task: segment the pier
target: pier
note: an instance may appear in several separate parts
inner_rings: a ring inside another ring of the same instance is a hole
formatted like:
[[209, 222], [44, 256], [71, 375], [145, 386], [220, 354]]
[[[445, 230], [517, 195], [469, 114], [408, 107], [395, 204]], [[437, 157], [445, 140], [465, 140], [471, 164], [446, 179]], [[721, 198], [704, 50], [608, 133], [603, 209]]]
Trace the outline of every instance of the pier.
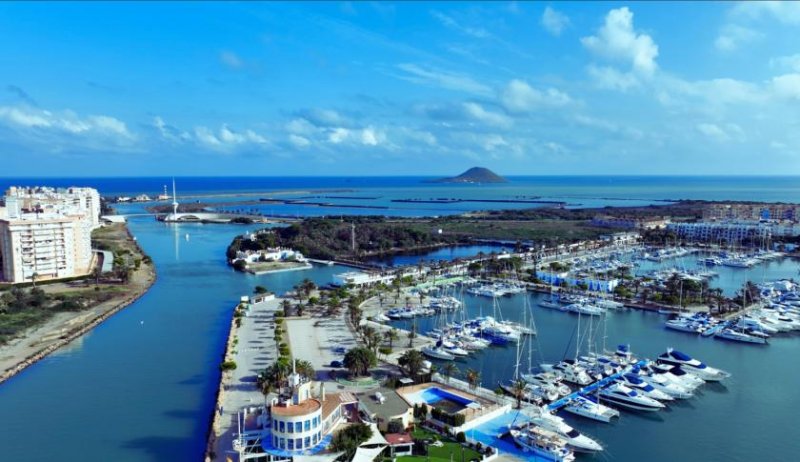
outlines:
[[643, 367], [648, 364], [648, 360], [639, 360], [636, 364], [626, 367], [620, 372], [612, 375], [582, 388], [562, 398], [547, 405], [547, 409], [551, 411], [560, 409], [568, 404], [580, 395], [585, 394], [589, 394], [612, 383], [625, 374], [638, 367]]

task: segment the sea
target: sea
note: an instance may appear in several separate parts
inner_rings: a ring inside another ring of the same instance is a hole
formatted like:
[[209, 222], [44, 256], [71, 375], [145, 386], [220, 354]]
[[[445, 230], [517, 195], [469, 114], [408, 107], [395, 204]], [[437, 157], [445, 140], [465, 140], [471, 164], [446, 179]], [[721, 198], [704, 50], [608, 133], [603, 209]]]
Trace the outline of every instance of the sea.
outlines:
[[[260, 227], [256, 225], [165, 224], [143, 214], [144, 204], [121, 205], [118, 212], [130, 214], [129, 229], [153, 260], [158, 274], [157, 282], [143, 297], [67, 347], [33, 365], [0, 386], [0, 417], [5, 423], [0, 434], [0, 460], [19, 461], [196, 461], [202, 459], [219, 375], [218, 369], [231, 312], [240, 297], [260, 284], [281, 294], [306, 277], [326, 285], [336, 273], [349, 270], [338, 266], [315, 266], [309, 270], [256, 276], [234, 272], [225, 264], [225, 248], [234, 236]], [[579, 460], [723, 461], [796, 460], [800, 436], [795, 413], [800, 409], [800, 368], [796, 367], [800, 335], [774, 337], [768, 346], [740, 345], [664, 330], [663, 317], [652, 313], [629, 311], [609, 314], [602, 327], [608, 348], [627, 343], [639, 356], [654, 357], [672, 346], [734, 374], [721, 385], [706, 386], [698, 396], [653, 415], [624, 413], [618, 422], [608, 425], [567, 417], [576, 428], [600, 440], [607, 450], [595, 456], [579, 455]], [[391, 199], [459, 198], [472, 199], [564, 200], [574, 207], [661, 203], [675, 199], [746, 200], [800, 202], [800, 180], [787, 177], [513, 177], [510, 183], [499, 185], [447, 185], [424, 183], [425, 178], [176, 178], [179, 200], [227, 201], [232, 197], [280, 197], [347, 196], [361, 199], [323, 199], [342, 204], [375, 204], [388, 207], [375, 213], [407, 216], [440, 215], [510, 205], [506, 203], [459, 202], [452, 204], [415, 204]], [[504, 297], [496, 308], [489, 299], [466, 296], [468, 315], [490, 314], [499, 309], [505, 319], [519, 319], [529, 296], [540, 335], [530, 341], [532, 362], [553, 361], [575, 355], [578, 317], [536, 307], [539, 294]], [[105, 196], [142, 194], [157, 195], [173, 178], [0, 178], [0, 189], [12, 185], [94, 186]], [[483, 386], [491, 388], [513, 376], [516, 350], [507, 347], [488, 349], [456, 366], [463, 371], [470, 367], [480, 369]], [[431, 255], [399, 256], [386, 264], [412, 264], [418, 259], [448, 259], [488, 250], [486, 246], [454, 250], [441, 248]], [[299, 206], [279, 212], [298, 215], [365, 213], [366, 209]], [[785, 260], [758, 270], [764, 279], [797, 273], [797, 262]], [[740, 272], [719, 276], [733, 290], [739, 283]], [[420, 319], [420, 331], [434, 327], [444, 319]], [[527, 351], [521, 363], [527, 367]]]

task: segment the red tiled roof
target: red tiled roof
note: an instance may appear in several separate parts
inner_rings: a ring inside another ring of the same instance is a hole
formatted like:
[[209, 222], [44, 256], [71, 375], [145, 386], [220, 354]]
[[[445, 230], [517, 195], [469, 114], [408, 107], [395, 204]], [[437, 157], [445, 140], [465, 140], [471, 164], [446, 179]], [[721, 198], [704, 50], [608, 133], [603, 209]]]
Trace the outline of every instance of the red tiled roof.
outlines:
[[408, 444], [413, 442], [411, 435], [408, 433], [391, 433], [383, 436], [389, 444], [393, 446], [396, 445], [401, 445]]

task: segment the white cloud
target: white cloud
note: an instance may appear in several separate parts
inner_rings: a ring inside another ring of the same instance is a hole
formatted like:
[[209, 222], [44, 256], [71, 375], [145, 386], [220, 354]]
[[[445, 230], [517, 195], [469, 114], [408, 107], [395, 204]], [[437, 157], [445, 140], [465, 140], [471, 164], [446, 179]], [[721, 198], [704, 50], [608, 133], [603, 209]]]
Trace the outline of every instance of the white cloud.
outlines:
[[377, 146], [385, 141], [385, 134], [381, 132], [370, 126], [361, 130], [361, 143], [368, 146]]
[[549, 6], [547, 6], [542, 14], [541, 21], [542, 26], [551, 34], [558, 37], [563, 31], [567, 27], [570, 25], [569, 17], [565, 14], [554, 9]]
[[464, 102], [462, 105], [466, 115], [471, 119], [495, 127], [509, 127], [512, 123], [510, 118], [502, 114], [489, 111], [484, 108], [480, 104], [472, 102]]
[[786, 69], [797, 72], [800, 72], [800, 54], [795, 54], [793, 55], [776, 57], [769, 60], [770, 67], [781, 69]]
[[342, 127], [337, 127], [332, 129], [328, 136], [328, 140], [332, 143], [337, 144], [344, 142], [350, 135], [350, 130]]
[[316, 127], [304, 118], [295, 118], [286, 124], [285, 129], [289, 132], [296, 134], [303, 135], [308, 135], [316, 131]]
[[480, 39], [486, 39], [492, 37], [492, 34], [484, 28], [465, 26], [457, 21], [452, 17], [435, 10], [430, 12], [433, 17], [440, 21], [444, 26], [458, 31], [469, 36]]
[[69, 110], [58, 113], [28, 106], [0, 106], [0, 120], [4, 120], [8, 125], [24, 130], [44, 130], [57, 133], [88, 136], [101, 136], [113, 138], [122, 141], [129, 141], [136, 138], [129, 130], [123, 121], [107, 115], [91, 115], [83, 117]]
[[722, 29], [714, 42], [717, 49], [721, 51], [728, 52], [734, 51], [744, 44], [752, 42], [764, 36], [762, 34], [752, 29], [742, 26], [734, 24], [726, 24]]
[[788, 74], [777, 76], [771, 79], [771, 85], [775, 95], [780, 98], [793, 99], [800, 99], [800, 73], [793, 74]]
[[266, 145], [268, 141], [265, 137], [249, 129], [241, 132], [233, 130], [226, 124], [222, 124], [216, 132], [204, 126], [195, 127], [194, 134], [194, 138], [199, 145], [212, 149], [225, 152], [230, 152], [242, 147]]
[[796, 25], [800, 24], [800, 3], [793, 1], [752, 1], [750, 2], [739, 2], [734, 5], [732, 12], [733, 16], [753, 20], [759, 20], [765, 18], [773, 19], [781, 23], [792, 25]]
[[543, 91], [534, 88], [524, 81], [517, 79], [510, 81], [501, 93], [500, 99], [505, 108], [511, 112], [528, 112], [543, 107], [564, 106], [571, 102], [569, 95], [554, 88], [549, 88]]
[[701, 123], [696, 125], [696, 128], [699, 132], [719, 142], [738, 141], [742, 141], [744, 137], [744, 131], [736, 124], [731, 123], [727, 124], [723, 127], [713, 123]]
[[219, 56], [220, 61], [227, 66], [234, 69], [239, 69], [243, 67], [244, 63], [242, 59], [236, 54], [230, 51], [222, 51]]
[[466, 75], [443, 71], [423, 68], [415, 64], [407, 63], [396, 65], [401, 70], [407, 73], [399, 78], [415, 83], [457, 91], [486, 96], [490, 95], [492, 92], [491, 88], [477, 81]]
[[601, 88], [620, 91], [624, 91], [639, 86], [640, 82], [636, 75], [631, 72], [623, 72], [609, 66], [600, 66], [590, 65], [587, 69], [589, 74], [593, 79], [596, 85]]
[[649, 35], [635, 32], [633, 24], [633, 13], [626, 7], [610, 10], [605, 18], [604, 25], [598, 30], [597, 35], [582, 38], [581, 42], [587, 49], [596, 55], [609, 60], [618, 61], [629, 63], [634, 71], [645, 76], [650, 76], [657, 70], [658, 66], [656, 60], [659, 52], [658, 47]]
[[298, 148], [304, 148], [308, 147], [311, 143], [308, 139], [302, 136], [294, 134], [290, 134], [288, 137], [290, 143], [294, 146]]

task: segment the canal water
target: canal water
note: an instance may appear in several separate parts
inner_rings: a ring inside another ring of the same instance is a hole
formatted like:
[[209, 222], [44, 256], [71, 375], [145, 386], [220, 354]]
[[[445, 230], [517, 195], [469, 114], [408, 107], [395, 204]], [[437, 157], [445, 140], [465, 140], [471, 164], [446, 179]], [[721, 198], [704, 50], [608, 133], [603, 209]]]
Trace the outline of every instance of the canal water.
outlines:
[[46, 358], [0, 386], [0, 417], [5, 423], [0, 434], [0, 461], [80, 461], [95, 460], [120, 461], [202, 461], [205, 439], [219, 376], [218, 368], [233, 306], [258, 284], [282, 294], [307, 276], [321, 285], [330, 282], [332, 274], [346, 270], [337, 266], [257, 276], [233, 272], [225, 263], [225, 248], [233, 237], [253, 227], [237, 225], [164, 224], [147, 217], [135, 217], [130, 222], [130, 228], [144, 249], [155, 261], [158, 281], [141, 299], [112, 317], [70, 347]]
[[[219, 373], [218, 366], [233, 304], [257, 284], [282, 293], [307, 276], [322, 285], [347, 268], [320, 266], [309, 270], [258, 276], [235, 273], [225, 265], [224, 249], [233, 237], [256, 226], [186, 224], [175, 227], [154, 221], [149, 217], [134, 217], [129, 228], [155, 263], [159, 279], [147, 294], [72, 345], [34, 365], [0, 386], [0, 416], [6, 424], [0, 433], [1, 461], [73, 461], [96, 460], [131, 461], [198, 461], [202, 456]], [[610, 426], [575, 420], [576, 426], [601, 440], [608, 449], [594, 458], [605, 460], [699, 461], [792, 460], [796, 455], [800, 436], [795, 411], [800, 408], [800, 371], [796, 360], [800, 336], [776, 338], [766, 347], [732, 344], [664, 330], [659, 315], [638, 312], [610, 313], [607, 324], [608, 344], [629, 343], [637, 354], [653, 357], [671, 345], [735, 374], [722, 386], [706, 386], [701, 396], [654, 415], [624, 414], [619, 422]], [[577, 316], [535, 308], [538, 331], [534, 361], [553, 361], [571, 353]], [[514, 348], [490, 348], [457, 365], [463, 370], [471, 366], [482, 371], [484, 387], [513, 376]], [[501, 312], [510, 319], [521, 319], [522, 295], [501, 299]], [[467, 296], [469, 316], [492, 313], [490, 300]], [[436, 324], [434, 319], [419, 320], [421, 333]]]
[[[599, 349], [605, 331], [607, 348], [614, 350], [617, 344], [629, 344], [636, 356], [654, 358], [671, 346], [734, 375], [721, 384], [706, 384], [693, 399], [674, 402], [658, 413], [638, 413], [623, 412], [619, 420], [611, 424], [600, 423], [567, 414], [562, 415], [575, 427], [600, 441], [607, 450], [595, 456], [579, 455], [578, 460], [605, 460], [667, 462], [680, 461], [712, 461], [795, 460], [800, 438], [796, 412], [800, 407], [800, 395], [795, 391], [800, 382], [800, 372], [796, 359], [800, 345], [800, 336], [785, 334], [771, 339], [768, 346], [737, 344], [668, 330], [663, 327], [666, 316], [633, 310], [608, 313], [605, 323], [598, 318], [591, 319]], [[575, 356], [578, 316], [537, 306], [543, 294], [525, 294], [499, 298], [499, 313], [506, 319], [522, 321], [523, 297], [530, 298], [539, 335], [528, 339], [521, 351], [520, 372], [528, 371], [528, 344], [534, 345], [531, 357], [534, 368], [541, 362], [554, 362]], [[513, 378], [517, 353], [515, 345], [500, 347], [491, 347], [455, 362], [462, 375], [469, 367], [481, 371], [481, 385], [493, 390], [499, 383]], [[466, 316], [490, 315], [495, 311], [490, 298], [465, 295]], [[437, 317], [416, 319], [418, 333], [424, 333], [447, 320]], [[392, 322], [396, 327], [408, 329], [413, 321], [405, 320]], [[580, 320], [582, 333], [586, 335], [590, 319], [584, 316]], [[586, 353], [588, 343], [582, 342], [582, 354]]]

